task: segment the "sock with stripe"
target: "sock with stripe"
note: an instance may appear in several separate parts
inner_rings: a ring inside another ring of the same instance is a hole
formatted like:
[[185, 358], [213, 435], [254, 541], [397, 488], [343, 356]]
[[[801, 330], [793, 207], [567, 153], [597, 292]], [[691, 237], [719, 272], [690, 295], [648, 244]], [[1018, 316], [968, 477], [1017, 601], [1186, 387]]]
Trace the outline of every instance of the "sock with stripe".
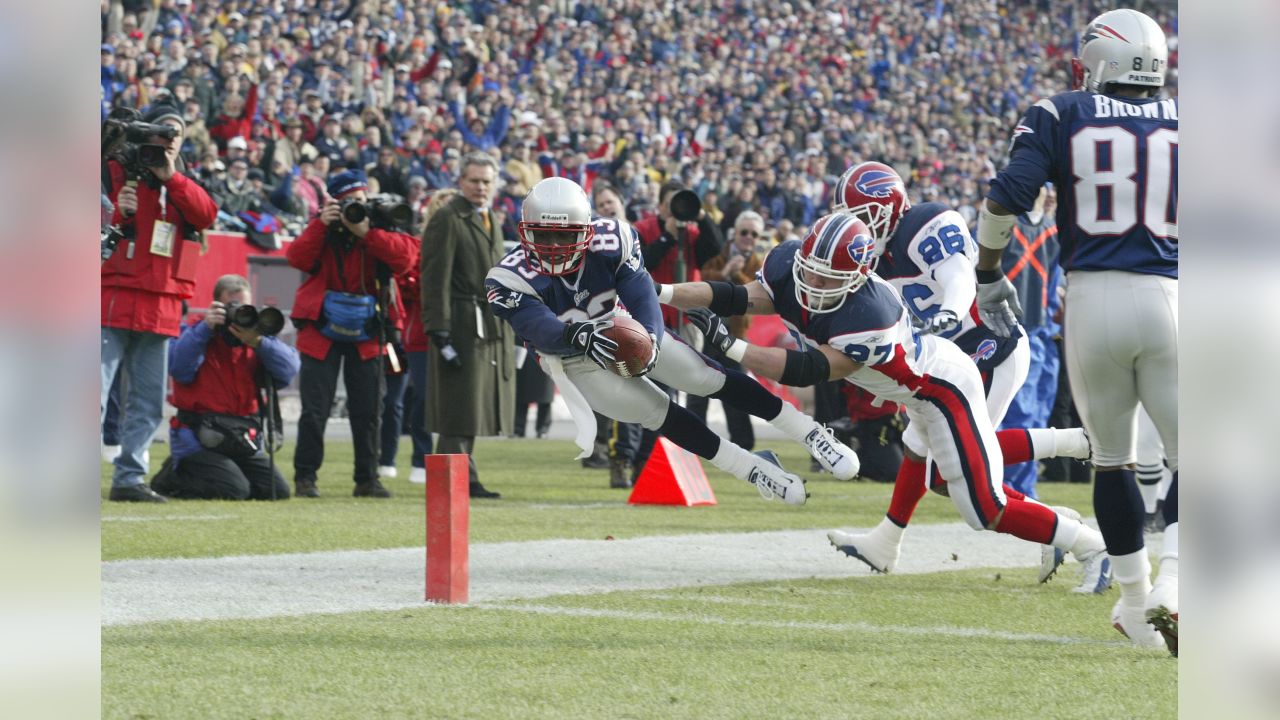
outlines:
[[1149, 464], [1138, 463], [1135, 475], [1144, 504], [1145, 512], [1150, 513], [1154, 512], [1159, 498], [1160, 483], [1163, 478], [1164, 468], [1161, 463]]
[[897, 474], [889, 508], [886, 517], [900, 527], [906, 527], [919, 503], [926, 492], [926, 473], [927, 467], [925, 461], [917, 461], [904, 457]]

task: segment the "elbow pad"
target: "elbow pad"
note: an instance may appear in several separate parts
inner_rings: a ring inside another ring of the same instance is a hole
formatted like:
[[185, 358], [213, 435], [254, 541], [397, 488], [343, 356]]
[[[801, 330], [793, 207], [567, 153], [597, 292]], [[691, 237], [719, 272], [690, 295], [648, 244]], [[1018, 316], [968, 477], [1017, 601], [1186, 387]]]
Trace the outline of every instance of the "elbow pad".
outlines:
[[779, 380], [782, 384], [794, 387], [806, 387], [825, 382], [829, 379], [830, 371], [829, 362], [823, 353], [817, 348], [810, 348], [804, 351], [787, 351], [784, 369]]
[[995, 250], [1002, 250], [1008, 245], [1012, 229], [1016, 221], [1016, 215], [997, 215], [989, 211], [987, 201], [980, 202], [979, 224], [977, 230], [977, 240], [980, 246]]
[[721, 281], [706, 281], [712, 292], [712, 299], [708, 307], [712, 312], [723, 317], [742, 315], [746, 313], [748, 306], [748, 293], [745, 286]]

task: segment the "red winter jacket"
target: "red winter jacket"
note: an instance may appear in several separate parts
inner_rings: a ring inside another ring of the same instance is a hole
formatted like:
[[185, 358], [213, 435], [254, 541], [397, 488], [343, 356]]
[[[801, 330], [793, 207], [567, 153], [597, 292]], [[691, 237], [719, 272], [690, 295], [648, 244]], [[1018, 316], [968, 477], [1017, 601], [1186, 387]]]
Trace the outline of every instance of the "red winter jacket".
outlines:
[[255, 83], [250, 89], [241, 116], [235, 118], [222, 114], [209, 129], [210, 136], [217, 140], [221, 155], [225, 153], [227, 141], [239, 135], [247, 140], [252, 136], [252, 126], [253, 118], [257, 110], [258, 92], [258, 87]]
[[[301, 354], [322, 360], [327, 356], [333, 341], [321, 334], [316, 323], [321, 315], [325, 295], [328, 290], [381, 296], [375, 275], [376, 262], [380, 261], [389, 266], [394, 276], [408, 271], [416, 256], [418, 240], [412, 236], [401, 233], [372, 229], [349, 251], [340, 250], [332, 243], [326, 242], [327, 225], [317, 217], [308, 224], [301, 235], [289, 246], [286, 255], [290, 265], [309, 274], [296, 292], [292, 315], [295, 324], [300, 325], [296, 345]], [[367, 360], [379, 356], [383, 350], [375, 337], [358, 344], [361, 359]], [[363, 283], [361, 272], [363, 263]]]
[[[197, 264], [201, 253], [200, 243], [192, 235], [213, 225], [217, 211], [217, 204], [196, 182], [178, 173], [156, 190], [141, 181], [137, 187], [138, 211], [127, 219], [117, 207], [111, 222], [134, 231], [133, 250], [130, 258], [130, 241], [122, 240], [114, 254], [101, 268], [101, 326], [176, 336], [180, 331], [182, 298], [192, 297]], [[149, 249], [156, 219], [165, 219], [177, 227], [172, 257], [153, 255]], [[114, 204], [125, 182], [123, 169], [113, 161], [109, 164], [112, 182], [111, 199]], [[163, 192], [165, 203], [162, 218], [160, 200]]]

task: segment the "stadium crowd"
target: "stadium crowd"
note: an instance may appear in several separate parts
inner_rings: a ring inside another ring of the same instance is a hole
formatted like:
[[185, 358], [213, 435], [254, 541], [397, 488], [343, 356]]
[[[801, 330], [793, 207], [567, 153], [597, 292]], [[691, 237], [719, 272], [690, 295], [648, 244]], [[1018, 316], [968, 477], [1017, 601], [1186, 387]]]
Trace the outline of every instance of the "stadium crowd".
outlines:
[[[601, 177], [616, 188], [632, 218], [651, 212], [661, 183], [675, 178], [695, 189], [726, 229], [745, 209], [760, 212], [775, 240], [797, 237], [828, 207], [830, 183], [851, 163], [865, 159], [884, 160], [906, 178], [914, 199], [949, 202], [974, 224], [976, 204], [1005, 152], [1020, 110], [1068, 86], [1068, 65], [1081, 24], [1113, 3], [991, 0], [922, 0], [814, 2], [667, 2], [642, 0], [524, 3], [375, 0], [102, 0], [102, 113], [118, 105], [143, 109], [166, 100], [181, 109], [188, 128], [182, 153], [188, 168], [218, 201], [221, 229], [245, 229], [246, 212], [275, 214], [287, 228], [299, 229], [324, 206], [326, 179], [354, 165], [366, 169], [373, 189], [404, 195], [420, 210], [435, 190], [455, 185], [462, 155], [474, 150], [493, 153], [504, 170], [496, 207], [512, 240], [523, 194], [542, 176], [562, 175], [590, 188]], [[1163, 25], [1170, 40], [1170, 94], [1176, 94], [1177, 23], [1173, 4], [1137, 3]]]

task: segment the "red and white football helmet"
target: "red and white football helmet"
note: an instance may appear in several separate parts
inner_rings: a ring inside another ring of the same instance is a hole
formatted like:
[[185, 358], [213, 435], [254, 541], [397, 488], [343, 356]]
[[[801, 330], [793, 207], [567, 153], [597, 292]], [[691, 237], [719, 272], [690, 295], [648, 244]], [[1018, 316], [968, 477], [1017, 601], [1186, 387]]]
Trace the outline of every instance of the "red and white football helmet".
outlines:
[[531, 190], [524, 201], [522, 219], [517, 228], [517, 235], [528, 257], [530, 267], [544, 275], [561, 276], [576, 272], [582, 263], [593, 236], [591, 205], [584, 191], [577, 183], [562, 177], [551, 177], [538, 182]]
[[865, 224], [877, 241], [877, 254], [882, 252], [903, 214], [910, 206], [905, 185], [901, 177], [890, 166], [877, 162], [864, 162], [848, 168], [836, 183], [832, 205], [834, 211], [851, 213]]
[[840, 307], [848, 296], [866, 283], [878, 263], [880, 253], [876, 251], [877, 242], [863, 221], [848, 213], [833, 213], [820, 218], [811, 228], [793, 262], [792, 271], [797, 301], [810, 312], [819, 313], [831, 312]]

